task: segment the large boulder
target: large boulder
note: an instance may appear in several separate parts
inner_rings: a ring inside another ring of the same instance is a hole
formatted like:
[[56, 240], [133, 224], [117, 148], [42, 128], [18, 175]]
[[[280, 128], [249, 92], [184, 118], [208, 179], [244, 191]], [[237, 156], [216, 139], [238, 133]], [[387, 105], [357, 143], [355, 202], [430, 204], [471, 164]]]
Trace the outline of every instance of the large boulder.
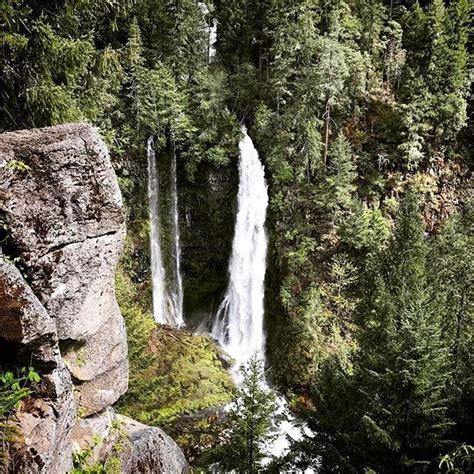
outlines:
[[111, 164], [106, 146], [95, 129], [87, 124], [68, 124], [49, 128], [13, 132], [0, 135], [0, 184], [3, 220], [8, 228], [7, 251], [19, 259], [34, 292], [55, 322], [60, 346], [73, 376], [82, 410], [86, 415], [100, 411], [116, 401], [127, 389], [128, 379], [127, 349], [124, 325], [115, 297], [114, 274], [125, 236], [124, 212], [117, 180]]
[[178, 446], [167, 434], [157, 427], [152, 427], [145, 425], [123, 416], [117, 414], [117, 419], [126, 435], [129, 442], [125, 449], [119, 455], [121, 462], [121, 466], [123, 474], [133, 474], [137, 473], [152, 474], [160, 473], [179, 474], [187, 472], [187, 462], [182, 452]]
[[164, 473], [169, 474], [181, 474], [187, 472], [187, 463], [182, 452], [176, 443], [165, 433], [161, 429], [144, 425], [124, 416], [116, 414], [113, 409], [109, 408], [103, 412], [92, 416], [78, 422], [74, 429], [73, 442], [78, 450], [87, 451], [89, 455], [87, 461], [88, 465], [95, 465], [104, 461], [115, 462], [120, 465], [120, 472], [127, 474], [141, 473], [148, 474]]
[[83, 340], [95, 333], [110, 317], [111, 313], [119, 314], [115, 299], [113, 277], [125, 234], [124, 216], [120, 191], [109, 157], [106, 146], [95, 129], [86, 124], [71, 124], [48, 128], [5, 133], [0, 136], [0, 186], [5, 192], [3, 209], [11, 240], [27, 270], [34, 291], [56, 322], [59, 339]]

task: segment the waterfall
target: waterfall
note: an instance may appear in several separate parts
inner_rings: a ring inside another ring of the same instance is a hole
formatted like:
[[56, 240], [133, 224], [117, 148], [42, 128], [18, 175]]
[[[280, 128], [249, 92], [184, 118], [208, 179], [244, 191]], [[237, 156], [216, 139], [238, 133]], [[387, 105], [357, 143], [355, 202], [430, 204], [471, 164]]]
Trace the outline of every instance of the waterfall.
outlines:
[[174, 152], [172, 157], [170, 179], [171, 200], [170, 213], [172, 238], [173, 272], [173, 284], [167, 280], [165, 266], [163, 259], [160, 212], [160, 190], [158, 170], [153, 138], [150, 137], [147, 144], [149, 213], [150, 221], [150, 257], [151, 261], [153, 314], [157, 323], [179, 327], [184, 325], [183, 314], [183, 289], [180, 271], [180, 253], [177, 184], [176, 159]]
[[[224, 298], [216, 314], [212, 330], [213, 337], [218, 340], [222, 347], [236, 362], [233, 372], [236, 382], [240, 382], [238, 371], [254, 354], [265, 363], [265, 338], [263, 325], [264, 313], [264, 282], [266, 266], [267, 239], [265, 229], [265, 223], [268, 200], [267, 186], [264, 174], [264, 169], [259, 159], [258, 153], [247, 133], [246, 127], [242, 127], [243, 137], [240, 143], [238, 206], [232, 250], [229, 266], [229, 285]], [[264, 464], [269, 462], [272, 456], [281, 456], [288, 452], [291, 440], [301, 440], [304, 434], [311, 436], [311, 432], [306, 425], [293, 415], [284, 397], [276, 392], [276, 410], [272, 417], [270, 431], [271, 439], [264, 449], [267, 456], [264, 460]], [[273, 390], [263, 378], [261, 385], [269, 390]], [[314, 471], [306, 470], [308, 474]]]
[[171, 161], [170, 174], [171, 206], [170, 206], [172, 229], [174, 276], [175, 287], [172, 296], [173, 300], [174, 318], [175, 325], [179, 327], [185, 325], [183, 318], [183, 286], [180, 265], [181, 267], [181, 251], [179, 225], [178, 199], [177, 184], [177, 162], [174, 144], [173, 142], [173, 153]]
[[265, 222], [268, 197], [263, 165], [245, 127], [242, 128], [243, 137], [239, 145], [240, 152], [239, 171], [238, 208], [235, 227], [232, 251], [229, 266], [229, 285], [225, 296], [217, 312], [211, 333], [220, 343], [223, 348], [237, 363], [237, 368], [243, 365], [255, 353], [259, 359], [264, 360], [264, 344], [265, 340], [263, 324], [264, 314], [264, 282], [266, 266], [267, 239], [265, 229]]
[[217, 22], [215, 19], [212, 21], [212, 25], [209, 27], [208, 44], [208, 61], [211, 62], [214, 58], [216, 55], [217, 30]]
[[150, 251], [152, 280], [153, 310], [154, 317], [157, 322], [161, 324], [167, 323], [165, 308], [165, 295], [166, 291], [165, 284], [166, 281], [161, 249], [161, 239], [159, 211], [159, 184], [153, 138], [150, 137], [147, 144], [148, 172], [148, 190], [149, 206], [150, 228]]
[[216, 54], [216, 49], [215, 45], [217, 40], [217, 20], [213, 19], [209, 22], [208, 18], [211, 13], [207, 4], [203, 2], [197, 2], [203, 16], [203, 30], [207, 38], [207, 60], [209, 64], [214, 58]]

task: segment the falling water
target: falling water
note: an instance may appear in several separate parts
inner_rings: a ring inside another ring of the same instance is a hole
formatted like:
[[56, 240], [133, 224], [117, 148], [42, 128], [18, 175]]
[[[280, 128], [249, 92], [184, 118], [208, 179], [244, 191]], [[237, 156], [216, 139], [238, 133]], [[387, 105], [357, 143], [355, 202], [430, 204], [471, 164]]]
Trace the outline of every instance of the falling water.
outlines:
[[147, 144], [149, 213], [150, 219], [150, 244], [153, 304], [153, 312], [155, 320], [160, 324], [166, 324], [179, 327], [184, 325], [182, 307], [183, 298], [182, 281], [180, 271], [180, 249], [178, 219], [177, 183], [176, 170], [176, 157], [173, 153], [171, 168], [171, 216], [173, 249], [172, 249], [174, 265], [173, 272], [173, 282], [172, 286], [167, 280], [162, 251], [160, 212], [160, 191], [156, 157], [153, 140], [151, 136]]
[[165, 310], [165, 296], [166, 292], [165, 283], [166, 281], [161, 249], [161, 239], [159, 209], [159, 184], [153, 138], [150, 137], [147, 144], [148, 172], [148, 188], [149, 206], [150, 228], [150, 245], [153, 301], [153, 312], [155, 320], [161, 324], [168, 323]]
[[217, 40], [217, 20], [212, 18], [210, 24], [207, 18], [210, 14], [209, 6], [203, 2], [197, 2], [203, 16], [203, 29], [207, 37], [207, 59], [209, 63], [212, 61], [216, 54], [216, 49], [215, 45]]
[[263, 327], [264, 307], [264, 282], [266, 262], [267, 239], [265, 229], [265, 222], [268, 199], [267, 186], [262, 165], [256, 149], [247, 133], [246, 128], [242, 127], [243, 137], [239, 145], [240, 152], [238, 206], [232, 252], [229, 267], [230, 282], [225, 297], [217, 312], [211, 334], [219, 341], [223, 348], [237, 363], [237, 368], [247, 362], [252, 355], [256, 354], [259, 359], [264, 360], [264, 331]]
[[[230, 280], [226, 294], [217, 312], [212, 330], [212, 334], [220, 343], [223, 348], [236, 362], [233, 372], [236, 382], [241, 382], [237, 371], [255, 354], [265, 364], [264, 344], [265, 340], [263, 324], [264, 314], [264, 280], [266, 268], [266, 260], [267, 240], [264, 226], [268, 201], [267, 187], [264, 174], [264, 169], [259, 159], [258, 153], [247, 133], [246, 128], [242, 127], [244, 136], [239, 145], [240, 152], [239, 175], [238, 208], [232, 252], [229, 267]], [[278, 457], [288, 452], [291, 440], [299, 440], [305, 435], [312, 436], [307, 426], [292, 414], [283, 395], [276, 393], [276, 410], [271, 421], [270, 433], [272, 441], [265, 446], [264, 450], [267, 456], [264, 462], [269, 462], [272, 456]], [[273, 390], [263, 378], [260, 385], [268, 390]]]
[[208, 53], [208, 61], [210, 62], [216, 55], [217, 30], [217, 20], [213, 19], [212, 24], [209, 28]]
[[175, 283], [172, 295], [174, 315], [174, 322], [176, 326], [184, 326], [183, 313], [183, 285], [180, 265], [181, 267], [181, 251], [179, 225], [178, 200], [177, 183], [177, 163], [175, 150], [173, 145], [173, 153], [171, 161], [170, 181], [171, 183], [171, 205], [170, 209], [171, 213], [172, 232], [174, 273], [174, 281]]

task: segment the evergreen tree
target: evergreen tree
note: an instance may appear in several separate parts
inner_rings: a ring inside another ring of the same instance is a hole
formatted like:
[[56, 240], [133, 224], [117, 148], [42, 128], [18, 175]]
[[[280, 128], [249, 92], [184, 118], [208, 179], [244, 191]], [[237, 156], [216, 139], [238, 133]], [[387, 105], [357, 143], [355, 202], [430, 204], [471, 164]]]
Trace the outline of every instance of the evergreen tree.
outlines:
[[474, 446], [474, 354], [472, 349], [474, 344], [474, 258], [473, 215], [471, 204], [467, 203], [466, 208], [463, 212], [453, 216], [444, 223], [442, 230], [435, 242], [433, 255], [434, 261], [432, 268], [441, 290], [447, 294], [447, 301], [444, 318], [442, 322], [443, 336], [449, 349], [451, 374], [449, 381], [450, 416], [457, 423], [450, 431], [451, 437], [459, 443], [467, 443]]
[[264, 454], [264, 447], [269, 438], [268, 432], [272, 415], [275, 409], [274, 396], [264, 384], [264, 375], [262, 363], [254, 356], [242, 370], [243, 379], [237, 393], [229, 414], [230, 430], [228, 442], [216, 450], [213, 456], [214, 460], [218, 462], [220, 471], [227, 472], [234, 470], [238, 472], [253, 474], [259, 472]]
[[441, 338], [441, 321], [444, 307], [443, 300], [429, 276], [427, 265], [428, 248], [426, 243], [417, 199], [410, 192], [402, 204], [393, 241], [386, 250], [373, 257], [367, 266], [361, 292], [362, 298], [358, 309], [357, 352], [353, 360], [353, 368], [348, 373], [340, 369], [325, 370], [317, 386], [315, 401], [316, 409], [314, 427], [316, 438], [313, 444], [323, 451], [323, 464], [326, 469], [349, 468], [359, 472], [367, 468], [382, 472], [403, 472], [411, 470], [422, 470], [430, 465], [441, 452], [443, 436], [449, 424], [446, 414], [447, 404], [445, 389], [448, 377], [447, 354]]

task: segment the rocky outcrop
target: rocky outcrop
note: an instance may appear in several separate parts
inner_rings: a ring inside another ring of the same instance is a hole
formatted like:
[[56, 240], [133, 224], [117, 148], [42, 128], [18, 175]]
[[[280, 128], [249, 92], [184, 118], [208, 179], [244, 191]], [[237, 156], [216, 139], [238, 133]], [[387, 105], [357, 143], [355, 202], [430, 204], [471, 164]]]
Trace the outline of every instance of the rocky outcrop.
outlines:
[[[12, 468], [15, 472], [56, 474], [66, 472], [71, 466], [72, 431], [77, 411], [82, 419], [81, 426], [102, 417], [128, 388], [128, 365], [125, 326], [115, 298], [114, 274], [125, 236], [124, 214], [118, 184], [104, 143], [94, 128], [84, 124], [71, 124], [48, 128], [0, 134], [0, 227], [8, 230], [0, 236], [2, 251], [21, 268], [23, 275], [4, 259], [0, 267], [0, 348], [0, 361], [28, 364], [32, 362], [42, 377], [33, 397], [26, 399], [17, 415], [25, 443], [15, 446]], [[154, 429], [144, 427], [139, 433], [130, 434], [129, 449], [119, 458], [124, 466], [138, 466], [140, 455], [147, 458], [146, 464], [164, 465], [170, 445], [178, 449], [168, 438], [154, 438]], [[111, 453], [104, 448], [101, 461]], [[101, 436], [108, 439], [108, 424]]]
[[149, 474], [160, 473], [180, 474], [187, 471], [187, 463], [182, 452], [173, 440], [159, 428], [146, 426], [122, 415], [117, 415], [113, 409], [109, 408], [103, 412], [82, 420], [75, 425], [73, 436], [73, 441], [80, 450], [90, 449], [88, 462], [93, 465], [106, 459], [109, 464], [119, 462], [122, 474], [145, 473]]
[[[28, 131], [22, 131], [2, 134], [0, 142], [0, 186], [7, 193], [3, 206], [4, 219], [9, 231], [9, 241], [20, 259], [34, 292], [55, 322], [61, 348], [74, 380], [82, 413], [88, 415], [102, 410], [117, 400], [127, 390], [128, 372], [127, 350], [124, 326], [115, 297], [114, 274], [125, 236], [124, 216], [119, 188], [105, 145], [96, 131], [91, 126], [75, 124]], [[115, 338], [111, 345], [109, 331], [112, 327]], [[114, 357], [108, 357], [113, 345]]]
[[60, 356], [57, 336], [54, 322], [32, 291], [17, 268], [0, 260], [0, 327], [2, 328], [0, 346], [3, 350], [0, 354], [0, 360], [4, 363], [10, 362], [23, 365], [33, 364], [42, 375], [41, 381], [36, 388], [36, 396], [27, 400], [18, 411], [16, 417], [24, 439], [24, 443], [14, 446], [11, 470], [15, 472], [35, 473], [40, 472], [65, 472], [72, 467], [70, 438], [75, 419], [76, 410], [70, 376]]

